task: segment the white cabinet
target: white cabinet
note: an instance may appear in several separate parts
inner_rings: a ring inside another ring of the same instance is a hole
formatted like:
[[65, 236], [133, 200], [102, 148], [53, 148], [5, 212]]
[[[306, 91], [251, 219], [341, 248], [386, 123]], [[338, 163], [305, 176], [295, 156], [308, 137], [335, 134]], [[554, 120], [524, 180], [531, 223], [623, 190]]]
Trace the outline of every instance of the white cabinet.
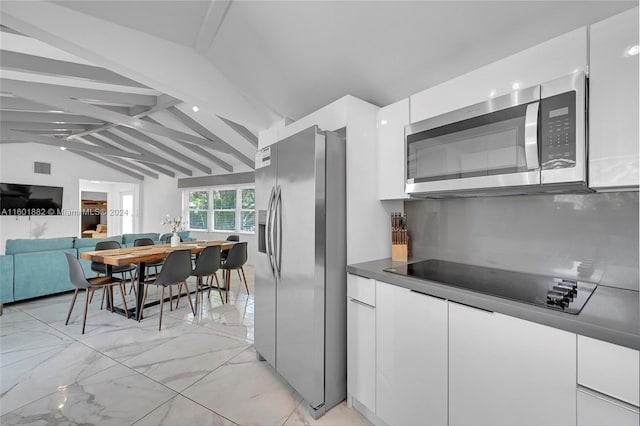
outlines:
[[348, 274], [347, 291], [348, 296], [347, 307], [347, 391], [351, 404], [354, 398], [371, 412], [375, 412], [376, 393], [375, 388], [376, 367], [375, 356], [376, 329], [375, 306], [375, 281], [355, 275]]
[[590, 28], [590, 70], [589, 133], [589, 185], [594, 188], [638, 187], [639, 169], [639, 66], [638, 56], [630, 56], [627, 51], [630, 47], [638, 45], [639, 22], [637, 7], [594, 24]]
[[639, 351], [579, 335], [577, 340], [578, 366], [577, 384], [578, 384], [637, 407], [640, 406], [640, 355]]
[[614, 400], [609, 399], [605, 396], [599, 395], [588, 390], [577, 390], [577, 426], [638, 426], [640, 423], [640, 415], [637, 408], [624, 405]]
[[382, 108], [378, 112], [378, 195], [380, 200], [387, 200], [408, 198], [405, 192], [405, 181], [404, 166], [406, 161], [404, 150], [404, 126], [409, 123], [409, 97], [400, 101]]
[[576, 425], [576, 338], [575, 334], [519, 319], [449, 302], [449, 425]]
[[376, 415], [384, 422], [391, 425], [443, 425], [447, 423], [447, 301], [385, 283], [376, 282], [376, 319], [377, 331], [376, 354], [377, 361], [376, 400]]
[[498, 96], [511, 93], [513, 84], [518, 81], [521, 87], [528, 87], [552, 80], [571, 73], [575, 70], [585, 70], [587, 62], [587, 27], [582, 27], [469, 72], [417, 93], [411, 96], [410, 122], [413, 123], [477, 103], [486, 101], [492, 96]]

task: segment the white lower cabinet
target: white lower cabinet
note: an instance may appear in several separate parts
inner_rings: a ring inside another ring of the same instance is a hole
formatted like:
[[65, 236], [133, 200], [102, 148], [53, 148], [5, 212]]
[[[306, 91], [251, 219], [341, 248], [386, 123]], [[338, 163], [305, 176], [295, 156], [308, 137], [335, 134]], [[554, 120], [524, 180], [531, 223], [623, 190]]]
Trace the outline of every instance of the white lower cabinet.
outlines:
[[449, 425], [576, 425], [576, 335], [571, 333], [520, 319], [449, 302]]
[[390, 425], [445, 425], [447, 421], [447, 301], [381, 282], [376, 282], [376, 360], [377, 364], [376, 385], [376, 414], [381, 420]]
[[637, 407], [640, 406], [640, 352], [635, 350], [584, 336], [579, 335], [577, 340], [578, 368], [578, 375], [577, 380], [578, 384]]
[[444, 300], [397, 286], [349, 274], [347, 311], [348, 317], [348, 400], [375, 424], [402, 425], [602, 425], [640, 425], [638, 394], [640, 356], [638, 351], [513, 317]]
[[376, 373], [375, 350], [376, 335], [375, 300], [375, 281], [355, 275], [348, 274], [347, 326], [347, 391], [350, 402], [354, 398], [369, 411], [375, 413], [376, 392], [375, 385]]
[[578, 406], [577, 411], [578, 425], [636, 425], [640, 425], [640, 352], [635, 350], [584, 336], [579, 335], [577, 341], [577, 358]]
[[614, 400], [587, 390], [577, 390], [577, 426], [638, 426], [640, 423], [640, 415], [637, 408], [624, 405]]

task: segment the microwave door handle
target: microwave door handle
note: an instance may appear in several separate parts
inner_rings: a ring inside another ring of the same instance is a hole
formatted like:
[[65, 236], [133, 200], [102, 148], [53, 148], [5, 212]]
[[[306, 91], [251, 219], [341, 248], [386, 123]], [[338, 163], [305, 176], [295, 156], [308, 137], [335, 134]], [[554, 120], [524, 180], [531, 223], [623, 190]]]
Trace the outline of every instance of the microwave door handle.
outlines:
[[539, 102], [533, 102], [535, 103], [528, 104], [526, 109], [525, 124], [525, 157], [528, 170], [535, 170], [539, 169], [538, 146], [538, 124]]

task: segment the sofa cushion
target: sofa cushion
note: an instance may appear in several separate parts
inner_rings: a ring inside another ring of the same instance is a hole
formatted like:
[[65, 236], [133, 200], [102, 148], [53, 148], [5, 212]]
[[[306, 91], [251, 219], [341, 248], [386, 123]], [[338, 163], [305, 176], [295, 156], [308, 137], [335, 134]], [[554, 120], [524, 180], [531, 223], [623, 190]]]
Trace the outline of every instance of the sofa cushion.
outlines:
[[0, 303], [8, 303], [14, 301], [14, 290], [13, 286], [14, 280], [14, 259], [13, 255], [0, 255]]
[[6, 247], [5, 254], [9, 255], [10, 254], [24, 253], [44, 251], [69, 249], [73, 248], [74, 237], [63, 237], [61, 238], [35, 239], [10, 239], [6, 241]]
[[123, 234], [122, 237], [122, 242], [123, 244], [132, 245], [136, 239], [143, 238], [149, 238], [155, 242], [156, 244], [159, 240], [159, 233], [139, 233], [137, 234]]
[[56, 250], [14, 254], [14, 291], [15, 301], [19, 300], [57, 293], [73, 289], [75, 288], [70, 281], [68, 264], [64, 253], [77, 254], [76, 248], [66, 250]]
[[[75, 240], [74, 245], [75, 248], [84, 248], [88, 247], [95, 248], [96, 243], [103, 241], [115, 241], [122, 244], [122, 236], [118, 235], [119, 236], [115, 236], [106, 238], [80, 238]], [[91, 250], [84, 250], [87, 251], [93, 251]]]

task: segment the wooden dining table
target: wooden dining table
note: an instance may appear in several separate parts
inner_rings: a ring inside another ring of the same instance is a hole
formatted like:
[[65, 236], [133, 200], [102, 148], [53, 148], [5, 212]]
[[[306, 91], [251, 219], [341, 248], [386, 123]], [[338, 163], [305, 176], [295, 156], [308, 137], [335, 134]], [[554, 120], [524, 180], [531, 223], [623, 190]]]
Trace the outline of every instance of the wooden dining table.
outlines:
[[[220, 240], [221, 241], [195, 241], [181, 242], [179, 246], [173, 247], [169, 244], [161, 244], [95, 251], [91, 251], [80, 253], [80, 258], [94, 262], [105, 264], [108, 277], [112, 275], [112, 268], [115, 266], [120, 266], [132, 264], [136, 264], [138, 269], [136, 304], [135, 309], [132, 314], [133, 319], [140, 320], [140, 314], [143, 302], [144, 286], [144, 282], [140, 278], [144, 273], [147, 262], [165, 259], [172, 251], [189, 249], [191, 253], [197, 255], [207, 247], [212, 246], [220, 246], [220, 250], [226, 250], [231, 248], [237, 242]], [[144, 307], [152, 306], [161, 303], [160, 299], [146, 303]], [[126, 315], [125, 310], [113, 307], [113, 311]]]

